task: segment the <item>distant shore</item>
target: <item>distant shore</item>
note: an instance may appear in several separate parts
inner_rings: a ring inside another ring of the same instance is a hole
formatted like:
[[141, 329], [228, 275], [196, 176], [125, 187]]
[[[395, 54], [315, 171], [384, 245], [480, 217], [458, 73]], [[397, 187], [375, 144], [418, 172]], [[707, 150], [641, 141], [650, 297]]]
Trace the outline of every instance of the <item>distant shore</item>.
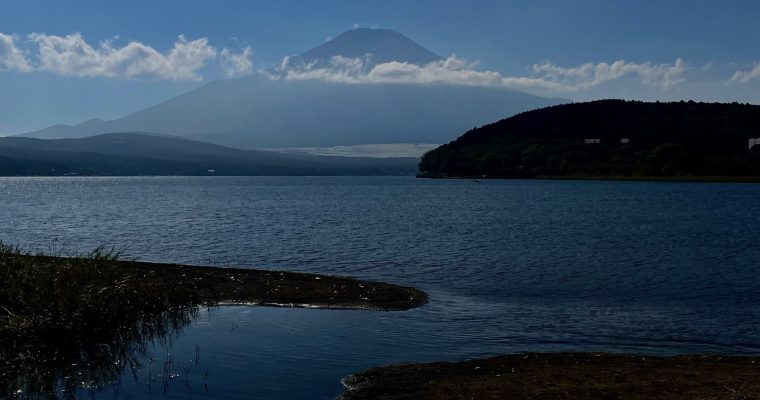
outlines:
[[700, 399], [760, 399], [760, 357], [738, 357], [695, 355], [668, 357], [658, 357], [601, 353], [539, 353], [511, 355], [460, 362], [445, 362], [393, 365], [373, 368], [345, 378], [343, 382], [348, 389], [338, 398], [342, 400], [419, 399], [539, 399], [558, 400], [575, 399], [582, 400], [617, 399], [643, 400], [648, 399], [689, 400]]
[[760, 183], [760, 176], [669, 176], [538, 176], [533, 179], [550, 180], [588, 180], [611, 181], [634, 181], [657, 182], [688, 182], [721, 183]]
[[417, 174], [416, 178], [437, 179], [453, 179], [486, 180], [494, 179], [505, 180], [577, 180], [600, 181], [630, 181], [653, 182], [693, 182], [697, 183], [701, 182], [706, 183], [760, 183], [760, 176], [598, 176], [576, 175], [545, 175], [518, 177], [480, 176], [435, 176], [427, 174]]

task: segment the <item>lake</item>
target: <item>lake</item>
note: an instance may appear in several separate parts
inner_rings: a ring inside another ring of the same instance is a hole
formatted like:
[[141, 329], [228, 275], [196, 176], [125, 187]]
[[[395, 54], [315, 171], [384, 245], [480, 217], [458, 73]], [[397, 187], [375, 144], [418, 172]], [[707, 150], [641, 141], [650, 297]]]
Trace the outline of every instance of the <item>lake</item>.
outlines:
[[[419, 287], [430, 294], [430, 303], [419, 309], [402, 312], [340, 311], [233, 306], [202, 309], [185, 330], [148, 346], [141, 365], [98, 393], [86, 393], [96, 398], [332, 399], [342, 391], [341, 376], [386, 363], [462, 359], [506, 353], [545, 351], [615, 351], [664, 355], [686, 353], [760, 354], [760, 184], [489, 180], [479, 184], [466, 180], [423, 180], [406, 177], [339, 177], [67, 178], [0, 178], [0, 241], [33, 250], [64, 254], [86, 253], [99, 246], [114, 247], [127, 259], [328, 273]], [[174, 359], [175, 372], [168, 387], [149, 379], [168, 356]]]

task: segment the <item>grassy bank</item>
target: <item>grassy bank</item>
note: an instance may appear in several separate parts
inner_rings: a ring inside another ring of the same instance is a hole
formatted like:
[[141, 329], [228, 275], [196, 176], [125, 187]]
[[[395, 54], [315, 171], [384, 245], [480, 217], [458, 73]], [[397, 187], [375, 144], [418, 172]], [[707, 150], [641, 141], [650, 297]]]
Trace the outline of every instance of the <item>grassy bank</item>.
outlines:
[[697, 400], [718, 399], [735, 400], [760, 399], [760, 357], [732, 357], [688, 355], [673, 357], [657, 357], [611, 354], [570, 353], [512, 355], [455, 363], [441, 362], [435, 363], [396, 365], [374, 368], [346, 378], [344, 382], [349, 389], [341, 396], [341, 400], [418, 399], [500, 399], [523, 400], [532, 399], [563, 400], [643, 399]]
[[50, 393], [71, 393], [80, 387], [97, 387], [119, 376], [124, 369], [136, 367], [135, 352], [143, 349], [151, 340], [158, 340], [179, 331], [190, 323], [200, 306], [229, 303], [306, 306], [355, 309], [404, 310], [422, 305], [426, 300], [425, 294], [413, 288], [321, 275], [229, 268], [218, 268], [121, 261], [112, 254], [96, 251], [84, 257], [66, 258], [27, 254], [0, 246], [0, 377], [0, 398], [46, 396]]

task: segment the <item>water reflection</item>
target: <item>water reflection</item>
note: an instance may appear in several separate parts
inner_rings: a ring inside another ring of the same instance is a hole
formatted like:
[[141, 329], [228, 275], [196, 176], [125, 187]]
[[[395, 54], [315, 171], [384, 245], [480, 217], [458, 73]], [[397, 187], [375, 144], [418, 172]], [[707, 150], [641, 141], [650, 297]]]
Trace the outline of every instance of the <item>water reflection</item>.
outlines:
[[[201, 368], [200, 347], [196, 347], [194, 357], [188, 362], [179, 362], [172, 354], [166, 354], [161, 358], [155, 357], [150, 350], [155, 347], [163, 348], [198, 316], [199, 307], [187, 306], [151, 313], [133, 314], [139, 316], [116, 327], [107, 335], [100, 335], [101, 340], [87, 341], [61, 337], [59, 341], [41, 334], [27, 335], [13, 335], [6, 332], [0, 341], [0, 397], [24, 399], [75, 399], [83, 392], [96, 393], [106, 388], [118, 389], [121, 379], [130, 376], [136, 381], [144, 381], [147, 391], [167, 392], [172, 386], [180, 385], [192, 390], [191, 373], [197, 377]], [[207, 389], [207, 372], [204, 378], [197, 390]], [[148, 371], [141, 377], [144, 368]]]

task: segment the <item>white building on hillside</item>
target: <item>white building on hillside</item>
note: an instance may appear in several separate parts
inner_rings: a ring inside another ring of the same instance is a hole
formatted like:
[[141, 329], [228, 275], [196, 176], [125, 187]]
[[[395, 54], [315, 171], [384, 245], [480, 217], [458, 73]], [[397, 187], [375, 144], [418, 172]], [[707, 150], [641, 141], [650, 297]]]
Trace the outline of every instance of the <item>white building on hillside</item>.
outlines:
[[597, 144], [601, 143], [601, 139], [597, 138], [588, 138], [584, 140], [585, 145], [586, 144]]

